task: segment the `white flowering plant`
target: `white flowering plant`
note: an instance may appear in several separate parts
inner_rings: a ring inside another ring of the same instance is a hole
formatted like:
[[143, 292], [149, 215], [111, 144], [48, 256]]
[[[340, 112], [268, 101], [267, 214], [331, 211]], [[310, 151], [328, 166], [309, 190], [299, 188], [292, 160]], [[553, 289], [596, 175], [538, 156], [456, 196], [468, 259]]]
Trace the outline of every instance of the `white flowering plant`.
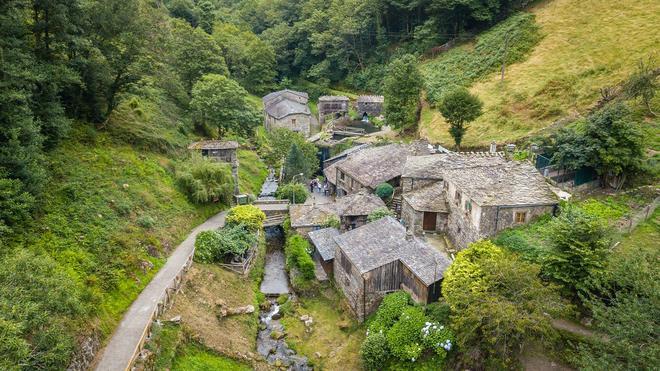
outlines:
[[422, 341], [426, 348], [429, 348], [434, 350], [440, 358], [444, 359], [449, 351], [453, 348], [455, 341], [454, 336], [451, 330], [437, 322], [426, 322], [424, 326], [421, 330], [421, 335]]

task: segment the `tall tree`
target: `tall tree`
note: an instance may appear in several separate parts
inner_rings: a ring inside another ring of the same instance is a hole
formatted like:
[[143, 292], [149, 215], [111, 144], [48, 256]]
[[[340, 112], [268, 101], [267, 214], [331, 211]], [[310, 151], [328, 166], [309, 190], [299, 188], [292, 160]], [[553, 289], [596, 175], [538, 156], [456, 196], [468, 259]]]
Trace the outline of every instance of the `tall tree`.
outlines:
[[459, 149], [464, 136], [468, 128], [468, 123], [474, 120], [482, 114], [482, 108], [483, 104], [479, 98], [462, 87], [447, 94], [444, 98], [439, 108], [443, 116], [450, 123], [449, 132], [455, 142], [457, 148]]
[[384, 83], [385, 111], [385, 116], [387, 124], [399, 129], [407, 129], [415, 127], [419, 118], [420, 106], [420, 95], [423, 84], [423, 78], [417, 67], [417, 59], [411, 55], [406, 55], [393, 61], [389, 66]]
[[[285, 178], [288, 183], [294, 180], [292, 179], [296, 176], [298, 181], [303, 181], [307, 179], [311, 176], [310, 167], [307, 162], [302, 152], [295, 143], [293, 143], [287, 156], [285, 167]], [[298, 176], [299, 174], [303, 174], [302, 176]]]

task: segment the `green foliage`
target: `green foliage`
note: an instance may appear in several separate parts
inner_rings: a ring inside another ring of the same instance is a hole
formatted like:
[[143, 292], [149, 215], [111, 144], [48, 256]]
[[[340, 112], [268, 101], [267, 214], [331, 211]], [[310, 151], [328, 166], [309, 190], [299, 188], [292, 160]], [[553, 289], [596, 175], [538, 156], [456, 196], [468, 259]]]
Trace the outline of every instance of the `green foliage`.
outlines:
[[306, 160], [303, 154], [294, 142], [291, 146], [286, 159], [284, 171], [284, 177], [286, 181], [291, 182], [294, 180], [295, 176], [299, 182], [304, 182], [311, 174], [309, 169], [309, 165]]
[[419, 358], [424, 348], [422, 344], [422, 329], [425, 325], [426, 319], [421, 308], [417, 307], [409, 307], [404, 309], [398, 321], [391, 327], [387, 333], [387, 342], [392, 355], [402, 360], [408, 360], [413, 362]]
[[473, 243], [468, 249], [459, 252], [456, 259], [445, 273], [442, 289], [444, 297], [451, 308], [451, 327], [455, 332], [458, 345], [461, 349], [460, 358], [467, 365], [479, 365], [485, 361], [489, 363], [509, 362], [523, 344], [532, 339], [549, 339], [555, 334], [547, 314], [563, 313], [566, 309], [553, 285], [546, 285], [539, 280], [540, 266], [519, 259], [516, 255], [505, 251], [488, 241]]
[[393, 187], [388, 183], [382, 183], [377, 186], [375, 190], [375, 194], [384, 200], [391, 198], [394, 192], [394, 187]]
[[301, 276], [304, 280], [313, 280], [315, 277], [315, 265], [310, 254], [312, 249], [308, 241], [299, 235], [293, 235], [288, 238], [286, 242], [285, 248], [286, 264], [289, 269], [295, 268], [300, 272]]
[[277, 199], [287, 199], [293, 204], [303, 204], [306, 200], [308, 196], [308, 192], [307, 188], [304, 184], [298, 183], [289, 183], [278, 187], [276, 194]]
[[369, 222], [373, 222], [388, 216], [395, 217], [395, 216], [394, 212], [386, 207], [380, 207], [372, 211], [372, 213], [368, 215], [367, 220]]
[[31, 219], [31, 212], [34, 206], [35, 199], [32, 195], [24, 191], [24, 186], [20, 180], [12, 179], [7, 179], [0, 176], [0, 249], [2, 246], [2, 241], [3, 237], [12, 233], [14, 228], [23, 224]]
[[194, 203], [203, 204], [211, 202], [221, 202], [228, 205], [231, 201], [231, 197], [233, 192], [233, 180], [231, 174], [231, 170], [229, 165], [212, 161], [195, 155], [192, 159], [181, 164], [177, 172], [176, 179], [177, 183], [187, 197]]
[[172, 367], [172, 371], [203, 370], [225, 370], [246, 371], [251, 370], [251, 367], [230, 358], [224, 357], [204, 348], [203, 346], [195, 344], [189, 344], [182, 349], [176, 359]]
[[237, 226], [241, 225], [253, 232], [256, 232], [262, 229], [266, 217], [263, 211], [252, 205], [239, 205], [231, 208], [226, 217], [225, 222], [226, 226]]
[[649, 221], [640, 225], [630, 236], [626, 237], [608, 258], [606, 271], [595, 280], [593, 292], [589, 295], [586, 304], [593, 314], [594, 324], [597, 330], [607, 335], [607, 341], [600, 340], [580, 345], [577, 360], [578, 366], [587, 369], [653, 369], [660, 361], [660, 346], [657, 341], [657, 331], [659, 327], [660, 310], [657, 304], [660, 299], [660, 266], [660, 254], [657, 248], [657, 242], [660, 237], [659, 211], [656, 211]]
[[562, 209], [562, 214], [550, 222], [549, 226], [551, 250], [549, 255], [545, 259], [543, 265], [543, 274], [558, 282], [574, 294], [584, 294], [590, 289], [591, 281], [604, 272], [609, 244], [607, 230], [601, 219], [588, 214], [576, 207], [570, 206]]
[[388, 359], [391, 351], [389, 350], [386, 336], [381, 332], [376, 332], [368, 335], [362, 344], [360, 350], [360, 354], [363, 361], [364, 365], [367, 370], [380, 370]]
[[[317, 154], [318, 150], [314, 144], [308, 142], [303, 135], [284, 128], [279, 128], [273, 130], [261, 138], [259, 149], [260, 154], [267, 164], [275, 168], [279, 168], [287, 158], [294, 144], [298, 147], [304, 158], [304, 164], [303, 169], [305, 173], [304, 179], [308, 179], [319, 170], [320, 163]], [[301, 172], [291, 172], [291, 177]]]
[[451, 312], [450, 306], [444, 301], [439, 301], [441, 302], [437, 302], [429, 304], [425, 307], [425, 313], [432, 321], [440, 323], [448, 323]]
[[[511, 16], [494, 27], [480, 35], [473, 49], [463, 47], [454, 49], [425, 65], [422, 70], [425, 77], [425, 86], [428, 98], [432, 103], [439, 104], [443, 99], [445, 94], [461, 87], [469, 87], [474, 82], [499, 69], [504, 59], [508, 65], [523, 60], [540, 40], [541, 36], [539, 28], [535, 23], [533, 13], [520, 13]], [[508, 49], [504, 47], [508, 38]]]
[[370, 332], [378, 332], [387, 330], [398, 320], [404, 310], [409, 304], [411, 300], [410, 295], [403, 291], [396, 291], [396, 292], [386, 295], [380, 305], [372, 322], [370, 323], [369, 328]]
[[468, 128], [467, 124], [474, 120], [482, 114], [482, 108], [483, 104], [477, 96], [473, 95], [465, 88], [459, 88], [445, 95], [439, 108], [440, 111], [444, 117], [450, 124], [449, 131], [455, 142], [457, 148], [459, 148], [463, 138]]
[[638, 70], [633, 73], [624, 84], [623, 88], [623, 92], [626, 97], [630, 99], [641, 99], [650, 114], [655, 115], [651, 106], [651, 102], [660, 88], [660, 84], [658, 84], [658, 74], [653, 59], [649, 59], [649, 61], [645, 63], [643, 60], [639, 62]]
[[255, 233], [243, 224], [228, 226], [219, 230], [204, 231], [199, 233], [195, 242], [195, 252], [194, 259], [199, 262], [208, 263], [223, 262], [226, 258], [235, 257], [242, 257], [257, 241]]
[[209, 74], [201, 77], [194, 85], [192, 89], [190, 105], [196, 124], [204, 130], [211, 136], [223, 136], [229, 131], [248, 137], [261, 122], [260, 113], [247, 100], [248, 93], [236, 82], [224, 76], [216, 74]]
[[444, 360], [447, 356], [447, 354], [452, 348], [455, 341], [454, 336], [450, 329], [440, 323], [446, 323], [444, 322], [426, 322], [421, 330], [421, 336], [422, 342], [426, 348], [434, 350], [440, 360]]
[[385, 117], [387, 123], [394, 128], [401, 129], [405, 129], [414, 128], [419, 119], [420, 105], [420, 95], [423, 84], [423, 77], [417, 67], [417, 59], [411, 55], [406, 55], [390, 63], [383, 85], [385, 101], [384, 105]]
[[334, 215], [330, 215], [322, 224], [321, 227], [326, 228], [334, 228], [339, 229], [341, 225], [341, 222], [338, 216]]

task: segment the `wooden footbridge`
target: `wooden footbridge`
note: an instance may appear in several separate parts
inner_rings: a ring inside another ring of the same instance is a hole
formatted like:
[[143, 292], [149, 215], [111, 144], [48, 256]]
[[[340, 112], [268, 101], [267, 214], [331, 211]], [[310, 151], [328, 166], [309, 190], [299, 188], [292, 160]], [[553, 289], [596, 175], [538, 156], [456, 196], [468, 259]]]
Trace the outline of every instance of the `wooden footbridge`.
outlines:
[[289, 200], [258, 200], [254, 202], [254, 205], [264, 212], [266, 216], [266, 219], [264, 223], [264, 227], [269, 227], [281, 225], [284, 221], [288, 215], [289, 211]]

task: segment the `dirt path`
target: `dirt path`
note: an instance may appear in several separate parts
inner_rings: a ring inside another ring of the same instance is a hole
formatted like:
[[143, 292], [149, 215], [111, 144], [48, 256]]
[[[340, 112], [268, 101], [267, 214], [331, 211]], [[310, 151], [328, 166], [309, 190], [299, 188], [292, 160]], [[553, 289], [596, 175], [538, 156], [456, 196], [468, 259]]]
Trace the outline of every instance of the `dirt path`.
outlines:
[[145, 334], [151, 322], [160, 300], [187, 263], [194, 251], [194, 244], [197, 234], [203, 231], [218, 228], [224, 225], [226, 211], [214, 216], [192, 230], [185, 240], [176, 248], [165, 264], [129, 308], [107, 345], [98, 355], [95, 369], [99, 371], [125, 371], [129, 368], [134, 358], [139, 351]]

